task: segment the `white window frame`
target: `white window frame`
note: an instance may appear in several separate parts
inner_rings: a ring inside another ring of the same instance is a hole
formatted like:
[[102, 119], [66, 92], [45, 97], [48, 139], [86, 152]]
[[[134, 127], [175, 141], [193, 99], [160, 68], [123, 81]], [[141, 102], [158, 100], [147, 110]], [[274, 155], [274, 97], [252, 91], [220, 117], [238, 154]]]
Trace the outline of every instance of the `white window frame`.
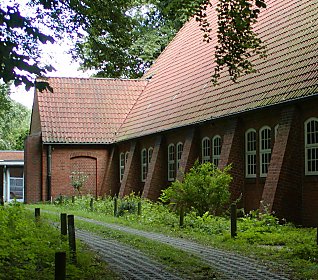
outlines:
[[149, 147], [148, 152], [148, 169], [150, 164], [152, 158], [153, 152], [153, 147]]
[[176, 153], [177, 167], [177, 171], [179, 170], [180, 166], [181, 159], [183, 150], [183, 144], [182, 142], [178, 142], [176, 148]]
[[[209, 137], [204, 137], [202, 140], [201, 144], [202, 158], [202, 163], [209, 162], [211, 161], [211, 141]], [[205, 144], [208, 143], [208, 145]]]
[[120, 182], [122, 182], [124, 176], [125, 164], [126, 158], [125, 153], [121, 152], [123, 153], [120, 153], [119, 160], [119, 168]]
[[11, 180], [13, 180], [20, 181], [22, 184], [22, 198], [16, 198], [16, 201], [23, 202], [24, 200], [24, 177], [11, 177], [10, 175], [8, 182], [8, 187], [9, 191], [8, 193], [9, 197], [8, 201], [11, 201], [15, 199], [13, 198], [11, 198], [12, 189], [12, 187], [13, 189]]
[[[255, 129], [251, 128], [245, 132], [245, 177], [248, 178], [256, 178], [256, 154], [257, 138], [257, 134]], [[250, 133], [254, 133], [255, 137], [254, 143], [255, 149], [253, 150], [249, 150], [249, 140], [248, 136]], [[250, 171], [250, 166], [254, 166], [255, 172], [255, 173], [248, 172]], [[254, 163], [250, 163], [250, 159], [253, 158]]]
[[[316, 158], [317, 158], [318, 150], [318, 135], [317, 137], [318, 131], [318, 118], [312, 117], [307, 120], [306, 120], [304, 124], [305, 142], [305, 175], [318, 175], [318, 160], [310, 160], [308, 157], [308, 152], [311, 151], [316, 154]], [[308, 131], [307, 126], [307, 125], [312, 122], [316, 122], [315, 129], [314, 131]], [[309, 170], [309, 163], [310, 161], [315, 162], [316, 168], [316, 170]], [[313, 135], [314, 140], [313, 142], [315, 143], [307, 143], [309, 142], [308, 133], [312, 134], [316, 134], [317, 135]]]
[[141, 150], [141, 181], [144, 182], [146, 181], [147, 173], [148, 158], [147, 155], [147, 148], [146, 150], [145, 148]]
[[129, 153], [128, 150], [125, 154], [125, 164], [126, 166], [128, 161], [129, 155]]
[[[270, 163], [272, 150], [271, 147], [271, 141], [272, 135], [271, 128], [268, 126], [263, 126], [259, 131], [259, 151], [260, 171], [260, 177], [266, 177], [268, 172], [268, 170]], [[266, 134], [264, 139], [262, 135], [264, 131], [268, 131], [270, 135]], [[267, 147], [263, 147], [263, 143], [265, 146]], [[267, 169], [267, 171], [265, 170], [263, 169]]]
[[174, 181], [175, 179], [175, 175], [176, 171], [175, 166], [175, 145], [171, 143], [171, 144], [168, 145], [168, 181]]
[[213, 137], [212, 142], [212, 162], [217, 168], [219, 163], [221, 152], [221, 145], [222, 147], [221, 139], [220, 135], [217, 135]]

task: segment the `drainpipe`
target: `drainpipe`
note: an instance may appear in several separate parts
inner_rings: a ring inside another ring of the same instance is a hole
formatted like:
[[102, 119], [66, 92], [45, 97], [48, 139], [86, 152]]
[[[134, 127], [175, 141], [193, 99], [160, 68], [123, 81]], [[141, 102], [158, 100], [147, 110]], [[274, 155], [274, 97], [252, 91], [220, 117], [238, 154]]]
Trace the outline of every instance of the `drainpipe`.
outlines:
[[51, 182], [52, 164], [52, 146], [50, 145], [48, 145], [47, 154], [47, 200], [50, 200], [51, 198]]

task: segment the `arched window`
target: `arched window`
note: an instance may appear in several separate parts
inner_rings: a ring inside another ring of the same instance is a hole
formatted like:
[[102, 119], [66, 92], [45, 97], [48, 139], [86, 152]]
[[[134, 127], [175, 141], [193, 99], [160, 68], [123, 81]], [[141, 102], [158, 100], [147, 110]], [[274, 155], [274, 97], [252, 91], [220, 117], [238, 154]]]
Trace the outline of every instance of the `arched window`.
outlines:
[[245, 161], [246, 177], [251, 178], [255, 178], [256, 176], [256, 130], [254, 129], [250, 129], [246, 131], [245, 136]]
[[206, 137], [205, 136], [202, 140], [202, 148], [201, 146], [202, 154], [202, 163], [209, 162], [211, 159], [211, 145], [210, 138]]
[[119, 157], [120, 164], [119, 168], [120, 174], [120, 183], [122, 180], [124, 175], [125, 165], [125, 155], [124, 153], [120, 153], [120, 159]]
[[141, 181], [144, 182], [146, 181], [147, 171], [147, 162], [148, 164], [147, 155], [147, 151], [146, 149], [142, 149], [141, 154]]
[[129, 152], [126, 152], [125, 155], [125, 166], [127, 164], [129, 155]]
[[153, 148], [151, 146], [148, 150], [148, 167], [149, 167], [151, 160], [153, 152]]
[[260, 176], [262, 177], [266, 177], [268, 172], [268, 168], [270, 163], [271, 155], [271, 128], [267, 126], [264, 127], [259, 130], [260, 144], [260, 152], [259, 150], [260, 156]]
[[175, 148], [174, 144], [170, 144], [168, 147], [168, 181], [174, 181], [175, 179]]
[[309, 118], [305, 123], [305, 127], [304, 125], [305, 131], [305, 174], [308, 175], [318, 175], [318, 118]]
[[213, 164], [217, 167], [219, 163], [221, 151], [221, 137], [218, 135], [217, 135], [213, 137], [212, 142], [212, 160]]
[[176, 147], [177, 157], [177, 170], [179, 170], [180, 166], [181, 159], [183, 150], [183, 143], [181, 142], [179, 142]]

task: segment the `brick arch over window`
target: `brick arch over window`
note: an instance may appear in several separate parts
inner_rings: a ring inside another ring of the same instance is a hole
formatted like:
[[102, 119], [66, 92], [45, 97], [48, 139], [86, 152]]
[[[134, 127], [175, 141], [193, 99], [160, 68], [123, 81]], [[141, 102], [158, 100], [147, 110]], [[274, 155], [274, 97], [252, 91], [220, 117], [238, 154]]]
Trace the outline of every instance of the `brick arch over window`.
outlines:
[[98, 194], [97, 189], [97, 158], [88, 156], [77, 156], [71, 158], [71, 164], [70, 177], [73, 172], [78, 173], [80, 173], [86, 176], [87, 176], [87, 178], [82, 188], [81, 193], [81, 194], [85, 195], [86, 194], [90, 194], [95, 196]]

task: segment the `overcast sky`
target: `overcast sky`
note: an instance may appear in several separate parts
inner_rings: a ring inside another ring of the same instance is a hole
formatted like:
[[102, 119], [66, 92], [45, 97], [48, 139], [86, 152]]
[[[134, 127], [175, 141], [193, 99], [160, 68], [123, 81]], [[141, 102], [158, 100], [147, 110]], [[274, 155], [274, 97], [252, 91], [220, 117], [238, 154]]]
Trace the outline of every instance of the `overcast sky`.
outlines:
[[[84, 72], [78, 70], [79, 64], [72, 60], [71, 55], [67, 54], [67, 50], [70, 48], [66, 42], [59, 44], [53, 44], [55, 45], [49, 44], [44, 46], [43, 49], [44, 56], [43, 57], [43, 61], [46, 61], [53, 65], [53, 67], [58, 71], [49, 73], [48, 76], [55, 77], [89, 77], [93, 72]], [[17, 87], [19, 88], [13, 87], [11, 89], [11, 98], [21, 103], [29, 108], [32, 108], [33, 101], [34, 89], [30, 89], [30, 92], [25, 91], [24, 86]]]
[[[44, 63], [51, 64], [57, 71], [48, 73], [47, 76], [54, 77], [89, 77], [93, 73], [92, 71], [88, 72], [78, 71], [79, 64], [72, 60], [71, 55], [67, 54], [67, 52], [71, 46], [71, 42], [66, 39], [62, 42], [51, 44], [49, 43], [40, 48], [43, 50], [43, 56], [41, 60]], [[24, 85], [17, 87], [11, 86], [11, 98], [21, 103], [29, 108], [32, 108], [33, 101], [34, 89], [30, 89], [30, 91], [25, 91]], [[0, 6], [4, 6], [8, 4], [17, 3], [22, 7], [21, 12], [22, 14], [32, 12], [32, 10], [30, 10], [25, 6], [26, 0], [0, 0]]]

